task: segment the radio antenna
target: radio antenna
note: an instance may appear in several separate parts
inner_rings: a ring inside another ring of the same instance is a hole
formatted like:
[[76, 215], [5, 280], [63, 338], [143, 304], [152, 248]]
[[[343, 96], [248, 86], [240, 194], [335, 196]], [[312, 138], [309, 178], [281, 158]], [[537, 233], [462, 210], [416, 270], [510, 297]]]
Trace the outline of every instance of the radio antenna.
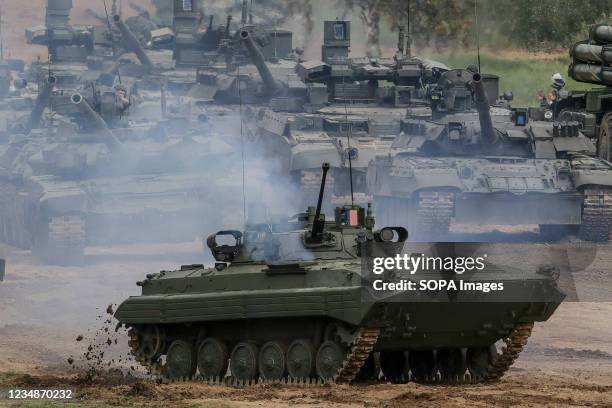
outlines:
[[475, 24], [477, 52], [478, 70], [480, 74], [481, 72], [481, 65], [480, 44], [480, 32], [479, 28], [478, 11], [478, 0], [475, 0], [474, 4]]
[[[106, 0], [103, 0], [103, 3], [106, 16], [106, 20], [108, 29], [108, 33], [111, 43], [113, 55], [114, 58], [118, 57], [117, 56], [117, 50], [115, 42], [115, 39], [112, 28], [108, 11], [107, 7]], [[116, 7], [116, 2], [113, 2], [113, 7], [112, 11], [115, 11]], [[120, 82], [122, 81], [119, 78]]]
[[343, 87], [344, 95], [345, 119], [347, 144], [347, 153], [349, 164], [349, 178], [350, 184], [351, 202], [351, 206], [354, 206], [354, 188], [353, 183], [352, 160], [351, 148], [350, 133], [350, 126], [348, 110], [348, 104], [347, 95], [345, 87], [345, 76], [343, 75], [342, 83]]
[[412, 48], [411, 50], [412, 42], [412, 37], [411, 14], [411, 2], [410, 0], [406, 0], [407, 5], [406, 8], [406, 14], [407, 12], [406, 21], [406, 56], [410, 58], [411, 56], [412, 58]]
[[243, 110], [243, 102], [241, 88], [241, 84], [240, 63], [237, 66], [237, 72], [239, 104], [240, 128], [241, 151], [242, 171], [242, 184], [243, 218], [243, 222], [246, 228], [247, 219], [246, 200], [245, 170], [245, 148], [244, 133]]
[[3, 10], [0, 6], [0, 60], [4, 60], [4, 50], [3, 37], [2, 28], [3, 20], [2, 22], [3, 14]]

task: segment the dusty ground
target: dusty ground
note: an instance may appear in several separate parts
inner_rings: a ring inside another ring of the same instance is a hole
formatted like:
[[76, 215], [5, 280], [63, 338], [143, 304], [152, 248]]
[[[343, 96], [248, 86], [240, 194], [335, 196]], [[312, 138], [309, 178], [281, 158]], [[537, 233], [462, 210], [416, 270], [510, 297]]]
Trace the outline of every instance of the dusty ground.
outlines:
[[[538, 323], [527, 348], [506, 377], [498, 384], [460, 386], [387, 385], [294, 387], [290, 386], [263, 386], [241, 389], [195, 383], [158, 385], [144, 378], [144, 373], [126, 355], [126, 335], [113, 332], [114, 322], [107, 323], [106, 307], [138, 291], [134, 283], [149, 272], [186, 263], [200, 262], [205, 259], [198, 242], [170, 245], [131, 246], [112, 248], [88, 248], [87, 265], [80, 267], [53, 267], [39, 264], [26, 253], [4, 248], [2, 252], [8, 259], [7, 278], [0, 286], [0, 386], [75, 386], [85, 406], [116, 405], [235, 407], [273, 406], [393, 407], [409, 405], [419, 406], [612, 406], [612, 323], [612, 302], [565, 302], [547, 323]], [[586, 270], [573, 275], [579, 296], [588, 300], [599, 290], [609, 293], [609, 267], [612, 256], [612, 246], [597, 246], [596, 258]], [[550, 258], [551, 254], [541, 256], [550, 246], [536, 242], [534, 233], [527, 231], [520, 238], [535, 241], [524, 245], [506, 244], [505, 257], [526, 259], [529, 253], [536, 259]], [[92, 366], [113, 372], [119, 369], [132, 374], [135, 378], [114, 375], [86, 378], [83, 373]], [[82, 356], [92, 344], [94, 357], [89, 361]], [[66, 361], [74, 358], [74, 369]], [[79, 343], [75, 339], [80, 335], [85, 337]], [[106, 354], [100, 358], [100, 349]]]

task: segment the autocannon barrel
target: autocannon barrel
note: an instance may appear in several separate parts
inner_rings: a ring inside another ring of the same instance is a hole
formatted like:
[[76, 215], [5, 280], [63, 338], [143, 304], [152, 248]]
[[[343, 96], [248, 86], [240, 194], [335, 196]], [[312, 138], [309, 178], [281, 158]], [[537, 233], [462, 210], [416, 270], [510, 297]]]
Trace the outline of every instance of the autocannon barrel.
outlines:
[[323, 232], [324, 226], [324, 220], [321, 219], [322, 206], [325, 188], [326, 179], [330, 166], [329, 162], [322, 165], [322, 176], [320, 190], [316, 209], [315, 216], [312, 228], [312, 233], [311, 235], [314, 240], [318, 240]]
[[40, 123], [41, 118], [45, 108], [47, 105], [52, 91], [57, 81], [55, 76], [50, 75], [45, 82], [43, 87], [40, 89], [33, 108], [31, 112], [28, 120], [26, 126], [28, 132], [37, 127]]
[[95, 132], [100, 132], [102, 135], [102, 142], [106, 144], [112, 151], [121, 147], [121, 143], [108, 127], [106, 122], [90, 105], [79, 93], [76, 93], [70, 96], [71, 101], [74, 105], [78, 106], [81, 112], [87, 119], [89, 124]]
[[584, 63], [573, 63], [569, 66], [568, 75], [575, 80], [581, 82], [612, 86], [612, 67], [604, 67], [600, 65], [592, 65]]
[[612, 64], [612, 45], [596, 45], [580, 42], [573, 46], [570, 51], [570, 56], [576, 61], [578, 61], [593, 64], [600, 64], [607, 65]]
[[279, 88], [278, 84], [274, 79], [270, 70], [266, 64], [263, 54], [259, 48], [255, 43], [249, 31], [244, 29], [240, 31], [240, 40], [244, 45], [253, 63], [256, 67], [261, 77], [267, 88], [268, 94], [274, 94], [278, 92]]
[[136, 37], [129, 28], [121, 19], [120, 15], [115, 15], [113, 18], [115, 25], [117, 26], [121, 33], [124, 41], [131, 51], [135, 53], [141, 64], [145, 66], [150, 69], [153, 68], [153, 64], [147, 55], [144, 49]]
[[496, 142], [497, 140], [490, 113], [490, 107], [482, 79], [481, 74], [477, 73], [473, 75], [472, 80], [474, 95], [475, 106], [478, 112], [481, 130], [481, 136], [486, 143], [492, 144]]

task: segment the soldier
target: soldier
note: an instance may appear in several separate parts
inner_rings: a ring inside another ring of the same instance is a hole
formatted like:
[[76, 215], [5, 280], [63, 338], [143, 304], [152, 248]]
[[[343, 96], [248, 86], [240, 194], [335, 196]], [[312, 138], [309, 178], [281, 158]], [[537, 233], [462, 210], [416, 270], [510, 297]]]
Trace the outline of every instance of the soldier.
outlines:
[[548, 103], [553, 111], [556, 104], [563, 96], [563, 91], [565, 86], [565, 82], [562, 75], [559, 73], [555, 73], [551, 78], [551, 89], [548, 96]]
[[121, 85], [117, 85], [115, 88], [116, 101], [118, 112], [122, 113], [129, 107], [131, 103], [129, 98], [128, 93], [125, 87]]
[[536, 99], [537, 99], [541, 108], [546, 108], [549, 106], [547, 97], [546, 96], [544, 91], [543, 90], [539, 90], [536, 95]]

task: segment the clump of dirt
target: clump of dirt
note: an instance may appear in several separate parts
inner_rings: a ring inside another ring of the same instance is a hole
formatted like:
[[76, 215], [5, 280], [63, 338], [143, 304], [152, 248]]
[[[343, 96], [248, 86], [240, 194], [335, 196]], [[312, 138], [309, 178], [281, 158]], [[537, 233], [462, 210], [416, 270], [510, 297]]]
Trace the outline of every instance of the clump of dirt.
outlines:
[[106, 314], [101, 314], [95, 319], [102, 323], [95, 331], [78, 335], [75, 341], [79, 343], [85, 340], [88, 344], [84, 352], [79, 356], [69, 356], [67, 360], [71, 368], [80, 373], [86, 373], [86, 375], [78, 374], [86, 381], [91, 381], [91, 379], [104, 375], [110, 371], [117, 370], [121, 372], [123, 367], [123, 373], [135, 373], [137, 364], [129, 352], [120, 350], [121, 346], [125, 343], [118, 340], [124, 340], [128, 335], [121, 325], [115, 325], [114, 312], [115, 306], [111, 304], [105, 309]]

